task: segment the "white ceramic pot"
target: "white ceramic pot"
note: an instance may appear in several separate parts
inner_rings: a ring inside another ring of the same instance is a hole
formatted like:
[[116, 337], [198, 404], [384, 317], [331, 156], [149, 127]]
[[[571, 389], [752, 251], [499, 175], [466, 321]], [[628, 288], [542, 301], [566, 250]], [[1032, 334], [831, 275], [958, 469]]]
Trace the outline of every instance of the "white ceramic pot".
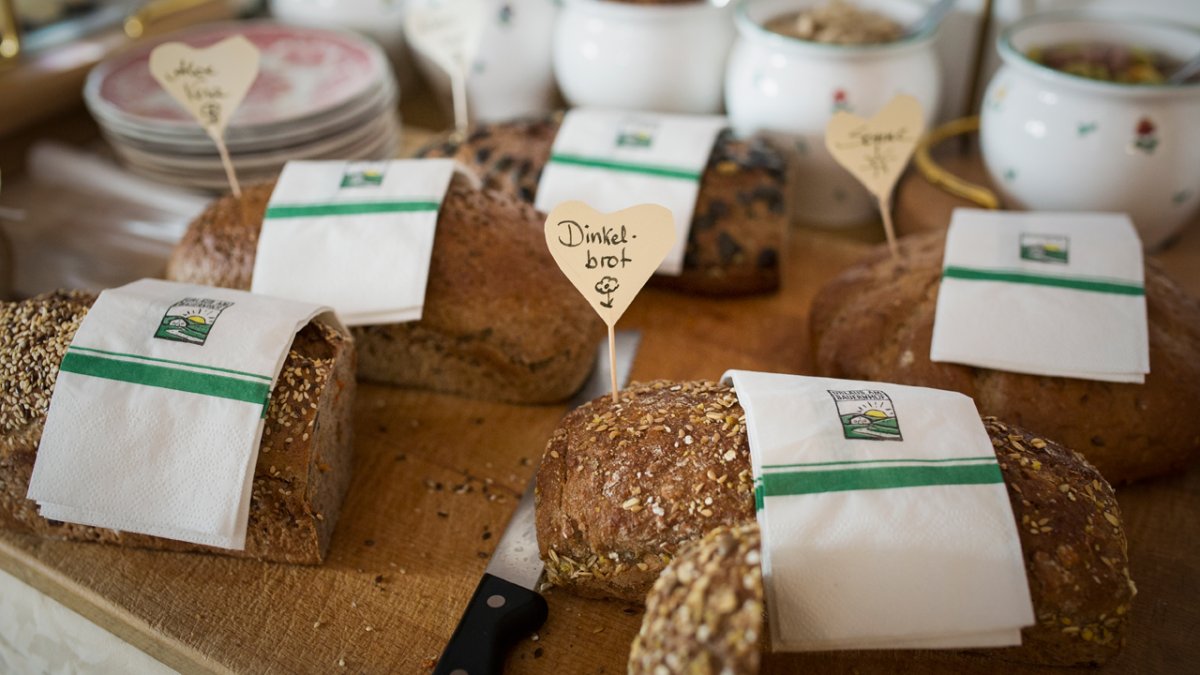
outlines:
[[1078, 78], [1037, 64], [1023, 56], [1030, 47], [1083, 42], [1105, 42], [1155, 49], [1183, 61], [1200, 52], [1200, 30], [1154, 19], [1094, 10], [1039, 14], [1013, 24], [997, 39], [1003, 66], [991, 80], [984, 99], [980, 132], [985, 164], [1008, 204], [1038, 210], [1112, 211], [1129, 213], [1147, 249], [1160, 248], [1194, 216], [1200, 203], [1200, 83], [1179, 86], [1125, 85]]
[[269, 6], [272, 16], [285, 23], [322, 28], [344, 28], [361, 34], [375, 41], [383, 48], [394, 68], [402, 92], [414, 83], [415, 77], [403, 32], [407, 0], [270, 0]]
[[659, 5], [632, 4], [599, 0], [566, 0], [554, 33], [554, 71], [563, 96], [572, 105], [677, 113], [709, 114], [721, 111], [725, 62], [735, 34], [728, 7], [717, 7], [705, 2]]
[[[763, 133], [789, 153], [792, 210], [797, 221], [824, 226], [859, 225], [876, 217], [874, 201], [853, 176], [839, 166], [824, 146], [824, 129], [835, 111], [844, 110], [867, 118], [875, 114], [897, 94], [910, 94], [920, 102], [928, 120], [933, 118], [939, 104], [941, 77], [935, 52], [933, 31], [890, 43], [863, 45], [824, 44], [788, 37], [766, 30], [762, 25], [770, 19], [811, 6], [825, 4], [827, 0], [743, 0], [736, 5], [735, 16], [739, 37], [730, 56], [726, 79], [726, 106], [734, 131], [740, 135]], [[915, 0], [856, 0], [855, 4], [882, 12], [907, 26], [921, 15], [925, 5]]]
[[[483, 0], [484, 25], [466, 80], [468, 113], [472, 122], [502, 121], [518, 117], [547, 113], [558, 107], [557, 91], [552, 68], [551, 40], [559, 8], [556, 0]], [[451, 84], [447, 73], [431, 59], [417, 51], [415, 55], [419, 71], [441, 101], [451, 110]], [[408, 0], [416, 6], [445, 0]]]

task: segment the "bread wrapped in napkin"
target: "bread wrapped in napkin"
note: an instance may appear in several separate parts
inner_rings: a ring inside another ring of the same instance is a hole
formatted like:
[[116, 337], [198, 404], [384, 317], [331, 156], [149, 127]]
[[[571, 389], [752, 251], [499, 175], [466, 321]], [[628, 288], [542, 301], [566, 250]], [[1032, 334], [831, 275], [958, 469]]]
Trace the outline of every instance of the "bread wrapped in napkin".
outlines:
[[[521, 403], [541, 403], [565, 399], [583, 384], [594, 360], [594, 347], [603, 330], [588, 306], [557, 269], [545, 246], [542, 215], [512, 196], [475, 188], [466, 177], [455, 175], [439, 210], [421, 320], [352, 327], [359, 353], [358, 374], [362, 379], [408, 387], [432, 389], [475, 397]], [[172, 280], [249, 290], [258, 242], [273, 183], [245, 188], [241, 197], [223, 196], [193, 221], [168, 262], [167, 277]], [[346, 269], [345, 274], [352, 279], [356, 270]]]
[[[718, 136], [703, 174], [685, 249], [683, 271], [679, 276], [655, 275], [653, 283], [687, 292], [721, 296], [763, 293], [777, 289], [780, 281], [780, 256], [787, 228], [785, 201], [785, 162], [781, 154], [760, 138], [736, 140], [727, 130]], [[478, 125], [463, 142], [451, 140], [425, 148], [419, 155], [426, 157], [452, 157], [476, 171], [486, 187], [512, 194], [529, 203], [534, 203], [542, 173], [547, 163], [562, 120], [561, 116]]]
[[[537, 529], [548, 581], [583, 595], [639, 602], [683, 548], [718, 527], [738, 527], [755, 521], [754, 491], [744, 413], [732, 388], [715, 382], [655, 382], [636, 385], [624, 391], [618, 404], [603, 396], [569, 414], [551, 438], [538, 473]], [[1002, 650], [1013, 658], [1042, 663], [1099, 663], [1119, 650], [1135, 589], [1128, 572], [1125, 535], [1111, 486], [1079, 455], [1047, 439], [989, 418], [983, 420], [1002, 474], [1018, 532], [1036, 623], [1022, 630], [1022, 647]], [[737, 612], [746, 596], [738, 595], [738, 602], [718, 602], [725, 612]], [[673, 577], [690, 583], [698, 576], [676, 570]], [[657, 610], [647, 612], [647, 622], [665, 615]], [[709, 630], [730, 619], [723, 613]], [[742, 546], [725, 543], [725, 550], [736, 551]]]
[[[1148, 317], [1150, 371], [1142, 385], [1024, 374], [929, 360], [937, 300], [942, 277], [943, 234], [904, 237], [899, 261], [880, 248], [867, 259], [831, 280], [815, 297], [810, 319], [816, 371], [821, 376], [894, 382], [957, 391], [974, 398], [981, 412], [1048, 435], [1084, 455], [1114, 485], [1170, 472], [1200, 453], [1200, 419], [1192, 412], [1193, 401], [1200, 400], [1200, 359], [1195, 358], [1200, 339], [1200, 302], [1184, 293], [1151, 260], [1146, 262], [1144, 286]], [[1054, 325], [1030, 325], [1028, 331], [1054, 331]]]
[[54, 292], [20, 302], [0, 303], [0, 372], [5, 383], [0, 414], [0, 529], [58, 539], [99, 542], [175, 551], [210, 551], [233, 556], [292, 563], [319, 564], [327, 551], [350, 480], [353, 450], [351, 416], [355, 385], [355, 355], [353, 341], [341, 331], [319, 320], [312, 320], [295, 335], [267, 404], [262, 438], [253, 472], [244, 550], [213, 548], [172, 539], [49, 520], [39, 515], [37, 502], [26, 498], [59, 369], [69, 344], [97, 297], [85, 292]]

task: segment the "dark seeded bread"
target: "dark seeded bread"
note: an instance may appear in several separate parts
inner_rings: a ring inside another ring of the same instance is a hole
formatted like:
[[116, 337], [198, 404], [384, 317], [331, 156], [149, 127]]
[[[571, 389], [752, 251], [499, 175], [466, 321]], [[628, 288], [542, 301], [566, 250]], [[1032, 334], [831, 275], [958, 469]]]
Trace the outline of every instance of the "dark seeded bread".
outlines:
[[[683, 273], [676, 277], [657, 275], [652, 279], [656, 284], [694, 293], [713, 295], [736, 295], [769, 292], [779, 287], [779, 253], [783, 245], [787, 226], [784, 198], [785, 172], [783, 158], [761, 139], [735, 140], [727, 130], [718, 137], [702, 179], [686, 250]], [[478, 172], [486, 187], [516, 195], [533, 204], [544, 163], [548, 160], [560, 121], [558, 117], [481, 125], [462, 143], [450, 141], [428, 147], [419, 154], [429, 157], [453, 157]]]
[[[530, 207], [509, 196], [472, 188], [466, 179], [456, 175], [446, 195], [438, 221], [422, 317], [420, 321], [354, 328], [361, 378], [401, 386], [433, 389], [475, 397], [521, 403], [551, 402], [569, 397], [588, 376], [603, 328], [594, 313], [558, 269], [544, 244], [543, 218]], [[243, 289], [250, 287], [258, 236], [273, 184], [246, 188], [240, 200], [227, 196], [216, 201], [192, 223], [168, 263], [168, 279]]]
[[82, 292], [56, 292], [21, 302], [0, 303], [0, 372], [3, 385], [0, 412], [0, 528], [50, 538], [100, 542], [173, 551], [209, 551], [233, 556], [292, 563], [319, 564], [327, 551], [351, 475], [352, 447], [351, 411], [354, 394], [354, 345], [349, 337], [318, 321], [306, 325], [295, 337], [270, 400], [258, 462], [255, 468], [245, 550], [238, 552], [200, 546], [184, 542], [48, 520], [38, 515], [36, 502], [25, 498], [61, 357], [96, 297]]
[[[944, 245], [943, 235], [935, 234], [902, 238], [902, 262], [896, 262], [882, 249], [860, 264], [843, 272], [819, 292], [810, 315], [817, 374], [832, 377], [892, 382], [959, 391], [973, 398], [982, 412], [1043, 433], [1084, 454], [1112, 483], [1122, 483], [1172, 471], [1200, 453], [1200, 420], [1192, 409], [1200, 394], [1200, 302], [1181, 291], [1149, 260], [1145, 276], [1151, 372], [1140, 385], [1021, 374], [931, 361], [929, 356]], [[1030, 326], [1030, 331], [1053, 330], [1053, 326]]]
[[739, 524], [754, 518], [750, 461], [741, 407], [728, 387], [708, 382], [656, 382], [624, 389], [616, 407], [607, 399], [597, 399], [569, 413], [551, 437], [538, 472], [536, 518], [539, 544], [549, 582], [590, 597], [613, 597], [639, 603], [680, 545], [699, 538], [717, 526]]
[[[721, 526], [737, 526], [754, 521], [753, 493], [743, 412], [731, 388], [711, 382], [658, 382], [631, 386], [614, 407], [610, 398], [599, 398], [567, 415], [550, 440], [538, 474], [537, 530], [548, 581], [577, 593], [640, 602], [661, 572], [684, 545]], [[1135, 588], [1128, 573], [1125, 537], [1112, 488], [1083, 457], [1051, 441], [988, 418], [984, 420], [1006, 482], [1023, 549], [1037, 625], [1024, 631], [1021, 650], [1003, 650], [1009, 658], [1055, 664], [1101, 662], [1120, 649]]]

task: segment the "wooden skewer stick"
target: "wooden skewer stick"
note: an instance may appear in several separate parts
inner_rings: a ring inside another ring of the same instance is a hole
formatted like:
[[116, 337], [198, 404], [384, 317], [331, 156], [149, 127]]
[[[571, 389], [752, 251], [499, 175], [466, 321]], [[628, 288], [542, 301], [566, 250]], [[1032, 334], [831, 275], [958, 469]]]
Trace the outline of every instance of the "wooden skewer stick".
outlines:
[[608, 328], [609, 357], [612, 392], [612, 400], [614, 404], [618, 403], [618, 385], [615, 346], [615, 330], [614, 325], [610, 324]]
[[234, 197], [241, 197], [241, 192], [238, 180], [224, 141], [221, 135], [218, 133], [212, 135], [218, 150], [222, 163]]
[[893, 258], [899, 260], [900, 257], [897, 240], [891, 213], [891, 200], [890, 195], [885, 198], [880, 198], [879, 203], [883, 221], [888, 248]]

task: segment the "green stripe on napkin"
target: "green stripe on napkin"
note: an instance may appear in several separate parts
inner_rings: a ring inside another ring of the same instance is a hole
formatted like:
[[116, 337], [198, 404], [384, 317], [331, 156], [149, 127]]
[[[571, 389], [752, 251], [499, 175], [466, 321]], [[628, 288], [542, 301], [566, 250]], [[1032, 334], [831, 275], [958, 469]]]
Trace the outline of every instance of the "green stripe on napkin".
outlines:
[[1088, 278], [1077, 278], [1041, 275], [1019, 271], [1003, 270], [989, 270], [951, 266], [946, 266], [943, 271], [943, 277], [970, 280], [996, 281], [1058, 287], [1094, 292], [1138, 296], [1144, 295], [1144, 287], [1135, 283]]
[[778, 469], [824, 466], [835, 466], [873, 464], [893, 464], [897, 463], [914, 464], [931, 464], [980, 462], [995, 463], [996, 459], [995, 454], [986, 456], [960, 457], [933, 459], [885, 459], [863, 460], [837, 461], [805, 463], [770, 465], [763, 465], [764, 472]]
[[212, 373], [205, 373], [142, 362], [126, 361], [68, 350], [60, 365], [61, 371], [125, 382], [247, 402], [266, 406], [270, 391], [270, 384]]
[[264, 218], [269, 219], [339, 215], [352, 215], [385, 213], [438, 211], [440, 205], [438, 201], [421, 200], [419, 201], [398, 201], [285, 205], [271, 205], [266, 211]]
[[622, 162], [573, 155], [552, 154], [549, 162], [626, 172], [697, 181], [701, 178], [701, 172], [678, 168]]
[[149, 357], [119, 352], [115, 352], [92, 348], [70, 345], [68, 351], [81, 351], [141, 361], [170, 364], [211, 371], [239, 375], [263, 380], [269, 383], [273, 378], [269, 376], [229, 369], [158, 358]]
[[912, 466], [769, 473], [762, 476], [764, 497], [770, 497], [859, 490], [867, 490], [945, 485], [964, 485], [1002, 483], [1003, 479], [997, 463], [988, 464], [929, 466]]

